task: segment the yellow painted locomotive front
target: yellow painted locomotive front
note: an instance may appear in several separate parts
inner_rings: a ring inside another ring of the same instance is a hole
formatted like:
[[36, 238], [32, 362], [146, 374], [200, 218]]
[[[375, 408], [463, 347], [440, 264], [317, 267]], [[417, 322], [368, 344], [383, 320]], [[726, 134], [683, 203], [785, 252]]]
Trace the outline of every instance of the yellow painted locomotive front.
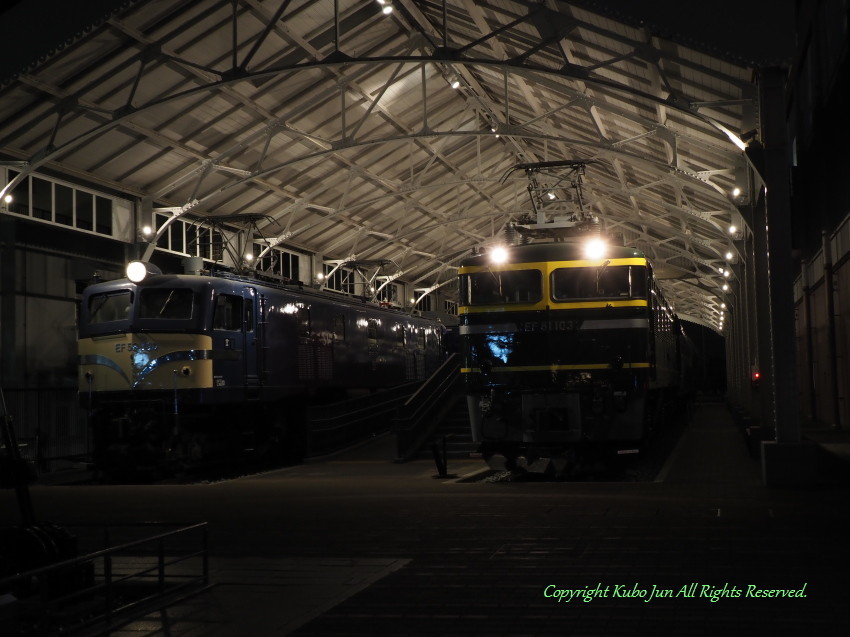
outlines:
[[211, 337], [199, 334], [139, 333], [129, 333], [81, 338], [78, 343], [79, 361], [79, 387], [81, 392], [129, 391], [191, 389], [211, 388], [213, 384], [213, 370], [211, 357], [212, 345]]

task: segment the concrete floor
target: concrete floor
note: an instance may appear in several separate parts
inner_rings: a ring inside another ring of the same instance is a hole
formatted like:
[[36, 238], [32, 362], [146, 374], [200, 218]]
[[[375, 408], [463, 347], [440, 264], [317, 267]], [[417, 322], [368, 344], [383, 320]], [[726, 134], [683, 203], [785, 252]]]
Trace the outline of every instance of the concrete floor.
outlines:
[[[846, 577], [850, 554], [850, 487], [845, 466], [833, 467], [818, 486], [774, 488], [763, 487], [758, 461], [748, 454], [743, 437], [722, 404], [702, 403], [657, 482], [483, 482], [436, 479], [433, 461], [393, 464], [394, 442], [390, 437], [327, 461], [214, 484], [138, 486], [36, 486], [31, 490], [38, 517], [80, 529], [153, 520], [171, 523], [209, 522], [212, 589], [159, 611], [118, 631], [114, 635], [576, 635], [843, 635], [850, 624], [850, 578]], [[482, 471], [481, 460], [449, 461], [449, 471], [462, 477]], [[803, 590], [805, 597], [754, 597], [759, 590]], [[14, 511], [13, 493], [0, 491], [3, 512]], [[566, 600], [566, 590], [599, 592], [593, 597]]]

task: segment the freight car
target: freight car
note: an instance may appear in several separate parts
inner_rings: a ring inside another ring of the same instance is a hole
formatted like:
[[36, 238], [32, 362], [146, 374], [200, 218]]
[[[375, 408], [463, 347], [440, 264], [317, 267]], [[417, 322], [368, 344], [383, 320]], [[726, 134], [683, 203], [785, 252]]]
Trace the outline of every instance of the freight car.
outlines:
[[95, 466], [109, 474], [124, 466], [145, 469], [201, 464], [212, 458], [228, 457], [234, 450], [249, 449], [268, 458], [297, 461], [304, 451], [304, 405], [310, 400], [330, 400], [423, 379], [438, 367], [442, 354], [440, 323], [351, 297], [310, 289], [298, 284], [285, 285], [221, 272], [216, 275], [148, 275], [148, 267], [135, 261], [133, 277], [95, 284], [84, 289], [79, 314], [79, 391], [81, 405], [88, 410], [94, 437]]
[[536, 472], [561, 474], [573, 471], [587, 455], [638, 453], [654, 429], [673, 414], [682, 413], [689, 393], [693, 390], [693, 350], [674, 311], [664, 297], [646, 255], [636, 249], [607, 244], [598, 233], [575, 240], [515, 245], [471, 256], [461, 262], [459, 270], [459, 316], [464, 378], [473, 437], [491, 468], [519, 468]]

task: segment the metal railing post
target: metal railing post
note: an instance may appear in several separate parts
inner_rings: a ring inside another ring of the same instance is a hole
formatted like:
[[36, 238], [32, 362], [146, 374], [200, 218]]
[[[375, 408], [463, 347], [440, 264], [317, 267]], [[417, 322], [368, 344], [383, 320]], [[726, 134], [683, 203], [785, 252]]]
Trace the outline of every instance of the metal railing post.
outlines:
[[205, 585], [209, 585], [209, 570], [208, 547], [208, 527], [205, 525], [202, 530], [202, 550], [203, 552], [202, 557], [203, 581]]
[[160, 594], [165, 590], [165, 577], [164, 542], [160, 539], [158, 542], [158, 586]]

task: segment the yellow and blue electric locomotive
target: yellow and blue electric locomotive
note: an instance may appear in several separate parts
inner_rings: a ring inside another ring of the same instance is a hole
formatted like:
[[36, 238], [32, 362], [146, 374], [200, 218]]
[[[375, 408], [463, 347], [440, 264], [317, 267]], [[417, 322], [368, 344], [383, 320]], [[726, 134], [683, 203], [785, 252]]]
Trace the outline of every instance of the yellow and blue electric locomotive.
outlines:
[[172, 463], [201, 463], [207, 458], [227, 456], [234, 449], [252, 448], [295, 461], [302, 453], [304, 403], [315, 395], [338, 396], [350, 390], [375, 390], [424, 379], [440, 365], [442, 326], [437, 322], [355, 298], [232, 275], [146, 275], [145, 267], [137, 261], [134, 277], [90, 285], [83, 293], [79, 316], [79, 385], [81, 406], [88, 409], [94, 433], [95, 465], [108, 472], [123, 466], [150, 468]]
[[633, 248], [606, 244], [598, 234], [574, 240], [508, 246], [465, 258], [459, 268], [459, 310], [465, 384], [473, 437], [480, 445], [482, 454], [492, 468], [516, 468], [559, 474], [573, 469], [573, 459], [589, 448], [617, 454], [637, 452], [667, 409], [678, 401], [682, 388], [682, 327], [663, 296], [645, 254]]

